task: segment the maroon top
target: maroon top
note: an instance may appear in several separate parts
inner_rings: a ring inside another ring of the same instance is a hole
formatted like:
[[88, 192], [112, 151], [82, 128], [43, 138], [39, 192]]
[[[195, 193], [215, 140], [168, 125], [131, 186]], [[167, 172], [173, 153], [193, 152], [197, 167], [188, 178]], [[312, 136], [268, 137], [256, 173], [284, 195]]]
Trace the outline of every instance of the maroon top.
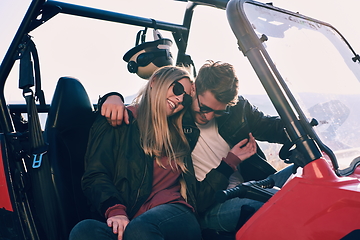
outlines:
[[[179, 178], [181, 174], [181, 168], [177, 169], [174, 163], [172, 162], [173, 167], [171, 167], [168, 161], [168, 157], [162, 157], [160, 161], [164, 167], [159, 166], [155, 160], [153, 164], [154, 165], [153, 178], [152, 191], [150, 195], [135, 215], [134, 218], [140, 215], [150, 209], [156, 206], [163, 204], [176, 203], [180, 203], [186, 205], [194, 211], [193, 207], [184, 200], [180, 193], [180, 187]], [[127, 216], [126, 211], [126, 206], [118, 204], [107, 209], [105, 215], [106, 219], [116, 215], [123, 215]], [[135, 108], [130, 109], [133, 113], [137, 112]]]
[[[163, 204], [176, 203], [180, 203], [186, 205], [194, 211], [193, 207], [184, 200], [180, 193], [180, 187], [179, 178], [182, 170], [174, 168], [172, 169], [168, 162], [167, 157], [162, 157], [161, 161], [164, 167], [164, 168], [159, 166], [155, 160], [154, 165], [153, 182], [152, 191], [150, 195], [135, 215], [134, 218], [140, 215], [150, 209], [156, 206]], [[127, 216], [126, 212], [126, 206], [118, 204], [106, 210], [105, 217], [108, 218], [117, 215], [123, 215]]]

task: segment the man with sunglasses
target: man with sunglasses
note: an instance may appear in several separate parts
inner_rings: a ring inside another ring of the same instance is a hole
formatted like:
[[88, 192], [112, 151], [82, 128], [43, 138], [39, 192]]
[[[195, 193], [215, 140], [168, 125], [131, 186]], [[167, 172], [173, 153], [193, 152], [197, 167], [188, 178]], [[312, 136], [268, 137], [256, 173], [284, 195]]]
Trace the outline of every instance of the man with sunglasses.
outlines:
[[[196, 93], [193, 98], [191, 110], [185, 113], [183, 121], [183, 128], [192, 151], [192, 156], [197, 179], [201, 182], [211, 170], [220, 166], [232, 148], [243, 139], [254, 136], [257, 140], [275, 143], [285, 143], [287, 139], [283, 124], [279, 117], [272, 117], [264, 114], [242, 97], [238, 95], [238, 79], [232, 65], [227, 63], [207, 61], [199, 71], [195, 81], [195, 89]], [[235, 198], [213, 206], [199, 219], [203, 228], [216, 232], [222, 232], [235, 233], [241, 225], [239, 220], [250, 217], [241, 214], [241, 207], [245, 205], [249, 207], [251, 214], [261, 207], [263, 203], [254, 200]], [[263, 179], [276, 171], [271, 165], [266, 162], [264, 153], [257, 146], [257, 153], [239, 164], [236, 171], [232, 174], [229, 180], [229, 188], [235, 186], [244, 181], [257, 180]], [[127, 123], [126, 110], [124, 115], [124, 107], [117, 96], [113, 96], [103, 103], [101, 110], [103, 115], [107, 116], [113, 126], [121, 124], [123, 120]], [[280, 187], [287, 178], [291, 172], [287, 172], [276, 185]], [[174, 95], [178, 94], [174, 89]]]
[[[233, 146], [251, 134], [258, 140], [273, 143], [285, 143], [287, 138], [281, 118], [266, 115], [248, 102], [244, 97], [238, 95], [238, 79], [232, 65], [227, 63], [209, 61], [201, 67], [195, 81], [196, 96], [193, 98], [192, 111], [184, 115], [183, 126], [185, 134], [192, 149], [192, 157], [197, 179], [201, 182], [210, 170], [217, 167]], [[245, 205], [250, 207], [252, 214], [264, 204], [255, 200], [235, 198], [213, 206], [206, 214], [201, 217], [201, 224], [204, 229], [211, 229], [217, 232], [226, 232], [235, 233], [241, 225], [241, 219], [248, 218], [244, 211], [241, 217], [241, 207]], [[257, 153], [239, 164], [238, 169], [229, 179], [229, 188], [235, 186], [244, 181], [257, 180], [263, 179], [276, 171], [271, 165], [266, 162], [264, 153], [257, 146]], [[277, 185], [281, 186], [292, 172], [286, 171], [278, 180]]]

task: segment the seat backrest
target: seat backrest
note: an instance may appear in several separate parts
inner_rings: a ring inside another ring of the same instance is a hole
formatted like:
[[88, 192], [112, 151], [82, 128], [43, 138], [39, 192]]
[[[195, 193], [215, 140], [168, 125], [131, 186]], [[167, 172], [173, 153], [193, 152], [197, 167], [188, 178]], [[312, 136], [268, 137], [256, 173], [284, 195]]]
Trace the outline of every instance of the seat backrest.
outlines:
[[94, 109], [82, 84], [76, 78], [62, 77], [58, 81], [49, 111], [45, 127], [44, 137], [48, 145], [48, 157], [51, 165], [53, 177], [53, 182], [59, 205], [59, 212], [60, 216], [53, 216], [61, 219], [61, 234], [65, 234], [58, 239], [67, 239], [69, 233], [74, 225], [81, 220], [90, 217], [90, 210], [81, 188], [81, 177], [84, 171], [84, 157], [87, 145], [89, 131], [95, 116]]

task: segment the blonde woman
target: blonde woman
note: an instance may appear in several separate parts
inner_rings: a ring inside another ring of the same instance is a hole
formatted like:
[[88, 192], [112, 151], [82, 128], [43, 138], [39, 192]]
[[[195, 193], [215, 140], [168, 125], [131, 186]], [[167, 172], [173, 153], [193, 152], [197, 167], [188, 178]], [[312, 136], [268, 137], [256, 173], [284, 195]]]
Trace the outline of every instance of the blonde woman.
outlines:
[[[184, 240], [201, 239], [201, 231], [196, 217], [198, 212], [203, 211], [213, 203], [213, 197], [215, 192], [226, 187], [229, 175], [234, 171], [226, 163], [213, 170], [205, 180], [200, 183], [196, 180], [190, 156], [190, 149], [183, 132], [181, 123], [184, 110], [191, 105], [193, 82], [189, 73], [180, 67], [167, 66], [159, 69], [153, 74], [144, 90], [138, 97], [135, 103], [128, 108], [128, 113], [130, 117], [130, 124], [114, 128], [109, 125], [106, 118], [99, 115], [92, 128], [86, 156], [86, 167], [82, 182], [83, 191], [95, 208], [105, 217], [105, 221], [85, 220], [75, 226], [70, 235], [70, 240], [81, 239], [121, 239], [128, 240], [161, 239]], [[249, 148], [251, 144], [247, 144], [245, 148]], [[249, 149], [243, 149], [240, 151], [249, 151]], [[255, 143], [251, 146], [256, 149]]]

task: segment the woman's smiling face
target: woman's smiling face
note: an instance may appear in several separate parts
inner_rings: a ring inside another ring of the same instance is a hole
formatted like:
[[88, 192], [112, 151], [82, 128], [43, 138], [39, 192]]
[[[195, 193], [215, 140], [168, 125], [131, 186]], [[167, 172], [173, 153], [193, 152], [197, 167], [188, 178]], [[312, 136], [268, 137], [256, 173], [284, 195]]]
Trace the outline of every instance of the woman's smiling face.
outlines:
[[[173, 83], [169, 88], [166, 96], [167, 106], [166, 110], [167, 116], [170, 116], [182, 110], [184, 107], [183, 103], [187, 104], [186, 103], [190, 100], [191, 102], [191, 94], [192, 84], [188, 78], [183, 78], [178, 81]], [[183, 90], [181, 88], [182, 86]]]

